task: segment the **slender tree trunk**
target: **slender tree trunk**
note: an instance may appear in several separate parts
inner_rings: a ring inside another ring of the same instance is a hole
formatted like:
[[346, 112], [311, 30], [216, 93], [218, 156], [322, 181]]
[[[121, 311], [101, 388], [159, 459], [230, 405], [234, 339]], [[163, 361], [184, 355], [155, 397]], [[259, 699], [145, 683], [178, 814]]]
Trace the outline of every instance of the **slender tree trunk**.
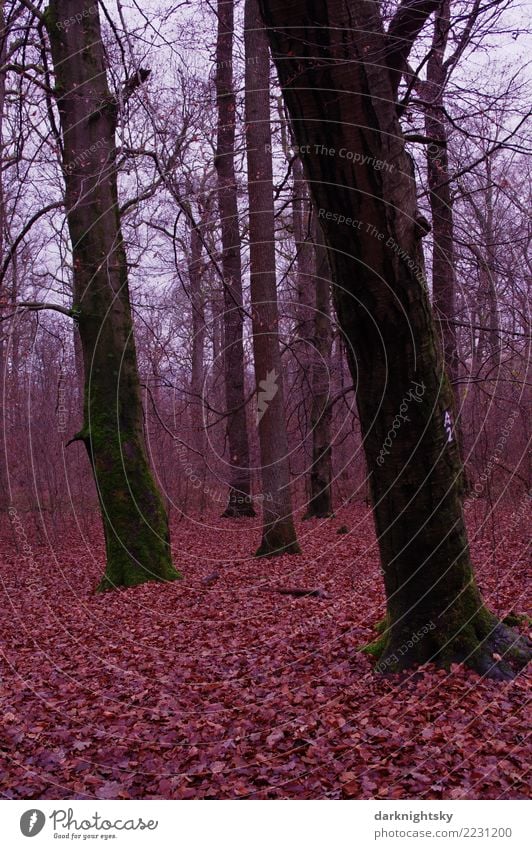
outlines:
[[202, 240], [197, 228], [192, 226], [190, 235], [188, 266], [189, 293], [191, 308], [191, 376], [190, 380], [191, 400], [191, 419], [194, 446], [201, 454], [204, 448], [202, 402], [205, 340], [206, 335], [205, 316], [205, 301], [202, 289]]
[[282, 369], [279, 342], [275, 258], [273, 185], [269, 91], [269, 60], [267, 40], [258, 11], [258, 0], [246, 0], [245, 13], [246, 92], [245, 99], [249, 205], [249, 218], [253, 343], [256, 381], [258, 394], [258, 423], [261, 463], [263, 509], [263, 536], [257, 555], [270, 555], [300, 552], [292, 517]]
[[486, 211], [484, 219], [483, 236], [486, 246], [485, 260], [482, 267], [488, 308], [486, 320], [489, 328], [488, 337], [489, 348], [492, 359], [491, 366], [500, 360], [501, 346], [499, 330], [499, 319], [497, 299], [497, 289], [496, 282], [497, 278], [496, 243], [496, 237], [494, 226], [493, 188], [492, 163], [489, 157], [486, 163], [487, 180], [486, 199]]
[[230, 476], [228, 505], [222, 516], [234, 518], [256, 515], [252, 505], [250, 465], [245, 400], [243, 330], [241, 244], [239, 224], [235, 167], [235, 141], [236, 101], [233, 83], [233, 67], [232, 62], [234, 19], [234, 0], [218, 0], [218, 33], [216, 57], [216, 86], [218, 110], [218, 126], [216, 160], [218, 179], [218, 203], [221, 223], [225, 310], [224, 315], [225, 340], [224, 359]]
[[[6, 509], [9, 501], [7, 468], [6, 437], [7, 424], [4, 406], [6, 373], [5, 375], [6, 364], [5, 351], [4, 325], [0, 321], [0, 510]], [[6, 222], [4, 188], [3, 174], [0, 169], [0, 262], [4, 261], [4, 247]], [[9, 34], [6, 26], [3, 0], [0, 0], [0, 69], [4, 67], [6, 59], [6, 50]], [[3, 126], [6, 85], [6, 73], [0, 70], [0, 163], [3, 163]], [[0, 318], [7, 300], [5, 280], [0, 289]]]
[[[435, 16], [431, 51], [427, 65], [427, 78], [418, 89], [425, 103], [425, 134], [434, 141], [427, 147], [427, 170], [432, 223], [433, 246], [432, 257], [432, 276], [433, 310], [441, 336], [444, 361], [453, 386], [454, 411], [458, 437], [458, 447], [463, 462], [463, 440], [460, 416], [460, 396], [458, 383], [459, 371], [459, 360], [457, 347], [456, 316], [456, 283], [454, 237], [454, 219], [448, 149], [448, 135], [444, 104], [444, 90], [446, 79], [444, 60], [451, 23], [450, 0], [442, 0]], [[465, 490], [468, 485], [464, 468], [463, 484]]]
[[332, 474], [331, 427], [333, 409], [330, 394], [331, 385], [330, 374], [331, 349], [332, 345], [330, 313], [330, 273], [327, 252], [321, 231], [314, 218], [313, 232], [314, 248], [314, 274], [315, 302], [313, 355], [311, 375], [312, 403], [310, 420], [312, 439], [312, 462], [310, 470], [310, 496], [306, 511], [305, 518], [325, 518], [333, 515], [331, 486]]
[[443, 97], [446, 78], [444, 58], [450, 27], [450, 0], [444, 0], [435, 16], [434, 29], [431, 52], [427, 65], [427, 79], [422, 88], [423, 98], [428, 104], [425, 109], [425, 133], [433, 142], [427, 149], [427, 164], [433, 236], [432, 273], [433, 295], [433, 309], [441, 331], [444, 357], [451, 380], [455, 381], [458, 375], [458, 366], [456, 341], [455, 278], [453, 213], [448, 152], [448, 136], [445, 118]]
[[[205, 313], [205, 298], [203, 290], [202, 269], [202, 242], [201, 235], [197, 227], [192, 227], [190, 233], [190, 249], [188, 267], [189, 290], [192, 318], [191, 376], [190, 383], [190, 416], [191, 438], [193, 453], [190, 459], [190, 465], [195, 471], [195, 478], [199, 481], [204, 481], [205, 469], [205, 451], [206, 447], [204, 421], [203, 401], [204, 383], [204, 359], [206, 334]], [[196, 481], [191, 481], [198, 488]]]
[[[444, 665], [461, 661], [487, 675], [509, 677], [530, 655], [528, 647], [485, 608], [473, 576], [460, 497], [461, 467], [452, 422], [453, 396], [439, 352], [424, 275], [424, 263], [416, 210], [416, 197], [397, 114], [397, 60], [390, 56], [390, 72], [384, 64], [390, 42], [384, 36], [379, 8], [375, 3], [337, 0], [310, 5], [302, 0], [260, 0], [282, 87], [328, 248], [339, 321], [350, 346], [349, 357], [372, 484], [372, 499], [387, 598], [387, 628], [378, 647], [381, 670], [396, 670], [431, 661]], [[364, 166], [340, 154], [341, 150], [366, 157]], [[404, 17], [401, 21], [402, 37], [391, 43], [405, 45]], [[420, 31], [421, 20], [414, 20], [410, 32]]]
[[312, 437], [310, 422], [311, 416], [312, 395], [311, 378], [314, 356], [313, 344], [315, 307], [314, 252], [310, 229], [311, 225], [310, 205], [301, 160], [296, 156], [293, 161], [293, 176], [294, 182], [292, 208], [293, 230], [296, 253], [296, 329], [294, 343], [294, 350], [297, 368], [296, 376], [292, 390], [297, 392], [297, 400], [301, 410], [300, 416], [301, 447], [305, 471], [311, 465]]
[[[127, 264], [120, 226], [117, 193], [115, 134], [118, 108], [108, 88], [98, 12], [91, 0], [51, 0], [45, 15], [55, 72], [56, 94], [63, 139], [63, 165], [66, 188], [65, 201], [73, 255], [74, 279], [74, 306], [78, 318], [85, 377], [84, 426], [77, 437], [85, 443], [93, 469], [102, 512], [107, 552], [107, 568], [99, 589], [138, 584], [150, 580], [172, 580], [180, 576], [172, 567], [167, 514], [149, 468], [143, 431], [143, 415], [128, 287]], [[63, 22], [75, 18], [77, 23], [66, 27]]]
[[312, 242], [310, 205], [301, 160], [297, 156], [293, 163], [294, 185], [293, 214], [293, 227], [296, 252], [297, 292], [298, 311], [297, 320], [297, 334], [302, 342], [299, 353], [302, 358], [301, 362], [307, 364], [310, 360], [310, 345], [313, 334], [314, 303], [313, 284], [313, 275], [315, 262], [313, 240]]

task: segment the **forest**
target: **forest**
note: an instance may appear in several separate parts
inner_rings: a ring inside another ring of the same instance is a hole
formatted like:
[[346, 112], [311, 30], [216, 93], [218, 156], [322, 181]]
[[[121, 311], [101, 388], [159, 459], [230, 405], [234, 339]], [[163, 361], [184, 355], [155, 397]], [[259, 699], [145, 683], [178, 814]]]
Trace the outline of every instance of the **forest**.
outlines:
[[501, 800], [529, 798], [526, 711], [532, 641], [528, 592], [532, 475], [530, 444], [530, 296], [531, 292], [530, 25], [519, 0], [0, 0], [0, 611], [0, 795], [1, 799]]

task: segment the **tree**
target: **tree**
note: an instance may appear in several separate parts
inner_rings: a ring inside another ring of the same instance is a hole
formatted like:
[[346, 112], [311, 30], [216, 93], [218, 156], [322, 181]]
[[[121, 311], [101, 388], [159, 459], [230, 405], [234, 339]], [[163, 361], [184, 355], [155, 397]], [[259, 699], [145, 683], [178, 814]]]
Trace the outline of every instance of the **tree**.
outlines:
[[235, 145], [236, 101], [233, 82], [233, 60], [234, 0], [218, 0], [218, 31], [216, 55], [216, 86], [218, 117], [217, 144], [215, 163], [218, 175], [218, 201], [222, 242], [222, 268], [224, 280], [224, 364], [227, 418], [227, 432], [231, 477], [228, 503], [223, 515], [234, 518], [256, 515], [252, 504], [248, 433], [247, 429], [244, 375], [243, 325], [244, 321], [242, 287], [241, 249], [235, 164]]
[[[498, 17], [501, 0], [482, 6], [481, 0], [475, 0], [467, 14], [460, 16], [464, 21], [452, 52], [446, 57], [449, 40], [452, 33], [451, 0], [440, 0], [434, 15], [432, 42], [426, 61], [426, 80], [421, 80], [415, 70], [408, 66], [408, 91], [401, 105], [401, 113], [409, 101], [409, 93], [413, 90], [418, 94], [424, 115], [427, 172], [432, 228], [432, 304], [438, 328], [441, 334], [444, 360], [454, 389], [455, 412], [460, 414], [459, 373], [459, 359], [457, 346], [456, 267], [452, 179], [449, 157], [450, 138], [445, 105], [445, 93], [452, 73], [464, 52], [473, 39], [473, 32], [484, 16]], [[460, 448], [463, 457], [463, 437], [461, 419], [459, 414], [457, 421]], [[467, 485], [464, 468], [464, 485]]]
[[323, 237], [314, 214], [313, 226], [315, 307], [314, 321], [313, 350], [311, 374], [312, 402], [310, 420], [312, 439], [312, 461], [310, 469], [310, 496], [307, 507], [305, 518], [325, 518], [333, 515], [331, 486], [332, 474], [331, 441], [331, 427], [333, 404], [330, 394], [330, 364], [332, 344], [330, 310], [330, 273], [326, 247], [323, 242]]
[[[332, 0], [311, 6], [303, 1], [261, 0], [261, 7], [281, 85], [328, 247], [338, 319], [351, 348], [349, 355], [371, 481], [372, 499], [387, 598], [387, 627], [375, 651], [380, 656], [381, 668], [398, 669], [433, 660], [444, 666], [461, 661], [486, 675], [509, 677], [529, 656], [529, 649], [519, 637], [500, 622], [485, 608], [473, 575], [461, 502], [461, 468], [452, 419], [453, 395], [440, 355], [425, 281], [424, 262], [415, 191], [398, 116], [397, 91], [412, 43], [438, 3], [403, 0], [385, 33], [378, 5], [362, 0]], [[414, 644], [408, 652], [399, 651], [406, 641]]]
[[427, 167], [433, 236], [432, 270], [433, 308], [441, 328], [444, 356], [451, 380], [456, 381], [458, 370], [456, 342], [455, 279], [453, 225], [453, 216], [448, 151], [448, 138], [443, 99], [446, 76], [444, 57], [450, 26], [450, 0], [443, 0], [435, 15], [433, 40], [427, 64], [427, 79], [420, 93], [427, 105], [425, 111], [425, 132], [431, 143], [427, 149]]
[[193, 455], [191, 462], [197, 470], [199, 480], [204, 469], [204, 461], [206, 445], [205, 435], [203, 405], [204, 358], [206, 333], [205, 312], [205, 293], [203, 287], [202, 241], [200, 228], [203, 222], [190, 228], [190, 243], [188, 263], [188, 279], [192, 318], [192, 339], [190, 392], [191, 396], [190, 415]]
[[[6, 426], [6, 419], [4, 407], [4, 401], [5, 393], [4, 389], [5, 377], [5, 338], [0, 326], [0, 509], [6, 509], [8, 502], [8, 478], [7, 473], [5, 436]], [[10, 30], [6, 24], [3, 0], [0, 0], [0, 161], [3, 161], [3, 131], [6, 85], [6, 72], [4, 68], [7, 54], [7, 41]], [[0, 261], [4, 259], [4, 239], [6, 223], [3, 176], [0, 172]], [[4, 282], [0, 286], [0, 318], [1, 318], [4, 305], [7, 300]]]
[[[122, 237], [117, 192], [115, 133], [119, 106], [109, 91], [97, 8], [87, 0], [52, 0], [42, 18], [48, 32], [55, 75], [55, 94], [62, 130], [62, 162], [66, 189], [65, 202], [73, 257], [74, 315], [79, 325], [85, 376], [84, 426], [75, 438], [84, 442], [91, 462], [102, 512], [108, 564], [99, 589], [134, 585], [150, 580], [174, 580], [180, 576], [172, 566], [167, 514], [149, 468], [143, 431], [143, 415], [131, 313], [126, 256]], [[140, 72], [124, 85], [123, 98], [128, 98], [146, 76]]]
[[246, 140], [248, 175], [250, 260], [250, 276], [252, 311], [253, 346], [258, 397], [258, 426], [260, 447], [263, 507], [263, 535], [257, 554], [269, 556], [286, 553], [300, 553], [292, 517], [282, 369], [279, 342], [275, 259], [273, 185], [269, 90], [269, 59], [267, 39], [260, 19], [257, 0], [246, 0], [245, 13], [246, 92], [245, 97]]

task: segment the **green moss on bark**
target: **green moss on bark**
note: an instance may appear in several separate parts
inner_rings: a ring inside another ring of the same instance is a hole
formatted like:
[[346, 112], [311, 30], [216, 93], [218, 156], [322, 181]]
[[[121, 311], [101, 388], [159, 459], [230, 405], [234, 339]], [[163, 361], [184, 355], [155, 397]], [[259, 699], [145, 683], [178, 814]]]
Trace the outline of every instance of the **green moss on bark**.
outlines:
[[392, 673], [430, 662], [448, 670], [452, 664], [464, 664], [485, 676], [500, 679], [509, 679], [527, 664], [532, 657], [530, 641], [512, 630], [502, 623], [483, 605], [478, 603], [479, 597], [475, 587], [472, 592], [464, 594], [464, 598], [457, 601], [453, 609], [446, 612], [445, 619], [412, 633], [409, 638], [403, 639], [403, 628], [398, 637], [393, 625], [389, 628], [385, 624], [385, 629], [378, 639], [361, 650], [379, 660], [377, 671]]

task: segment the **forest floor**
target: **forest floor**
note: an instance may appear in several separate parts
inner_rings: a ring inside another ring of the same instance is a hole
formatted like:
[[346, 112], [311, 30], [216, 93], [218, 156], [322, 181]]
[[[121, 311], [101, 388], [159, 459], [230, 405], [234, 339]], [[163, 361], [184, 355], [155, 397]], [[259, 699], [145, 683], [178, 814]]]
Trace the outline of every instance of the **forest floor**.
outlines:
[[[168, 585], [150, 585], [102, 595], [93, 594], [105, 562], [99, 529], [84, 538], [75, 528], [49, 545], [20, 530], [30, 520], [22, 513], [16, 539], [27, 541], [24, 553], [17, 553], [13, 528], [4, 528], [0, 577], [0, 610], [3, 645], [0, 657], [0, 795], [4, 798], [102, 799], [287, 798], [367, 798], [400, 799], [523, 798], [527, 795], [526, 676], [505, 684], [483, 679], [457, 665], [449, 673], [426, 666], [421, 672], [384, 677], [373, 672], [374, 661], [356, 649], [376, 637], [372, 625], [384, 615], [384, 597], [371, 518], [365, 506], [342, 508], [332, 520], [297, 523], [304, 555], [259, 561], [250, 556], [259, 541], [257, 520], [222, 521], [213, 517], [209, 527], [186, 518], [174, 525], [172, 539], [176, 562], [185, 580]], [[527, 524], [516, 520], [515, 505], [498, 510], [494, 522], [482, 523], [485, 507], [478, 502], [468, 516], [479, 583], [492, 609], [500, 616], [525, 612]], [[278, 587], [321, 587], [324, 596], [296, 598], [275, 592]], [[350, 533], [336, 533], [345, 524]]]

